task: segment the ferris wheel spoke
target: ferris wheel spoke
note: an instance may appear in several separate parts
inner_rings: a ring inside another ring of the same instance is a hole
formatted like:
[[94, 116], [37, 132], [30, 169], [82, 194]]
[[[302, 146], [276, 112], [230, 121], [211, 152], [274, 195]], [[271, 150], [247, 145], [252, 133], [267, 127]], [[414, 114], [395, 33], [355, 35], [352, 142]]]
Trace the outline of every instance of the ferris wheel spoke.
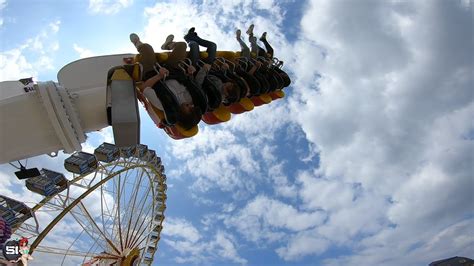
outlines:
[[[136, 245], [137, 241], [147, 228], [147, 225], [145, 226], [141, 232], [140, 231], [142, 227], [145, 223], [145, 218], [143, 220], [141, 224], [140, 222], [140, 227], [135, 231], [135, 228], [139, 220], [139, 217], [136, 221], [133, 232], [135, 232], [135, 235], [134, 234], [132, 240], [130, 243], [129, 247], [137, 246]], [[148, 208], [145, 216], [144, 217], [148, 217], [150, 210], [152, 210], [154, 206], [152, 206]], [[149, 220], [153, 222], [153, 218]], [[153, 205], [153, 201], [152, 200], [151, 205]], [[143, 211], [143, 208], [142, 209]], [[140, 213], [141, 215], [141, 212]]]
[[[144, 204], [145, 204], [149, 194], [152, 189], [152, 188], [151, 184], [148, 188], [147, 193], [145, 197], [142, 197], [142, 201], [138, 204], [142, 206], [139, 208], [134, 209], [132, 214], [130, 214], [137, 218], [135, 219], [131, 237], [130, 237], [127, 245], [128, 247], [132, 247], [134, 246], [130, 244], [135, 240], [136, 236], [136, 232], [140, 231], [141, 226], [137, 231], [137, 226], [138, 224], [143, 225], [144, 220], [147, 215], [142, 216], [142, 213], [144, 209], [148, 210], [147, 213], [154, 208], [154, 205], [153, 196], [152, 194], [151, 200], [145, 209]], [[139, 219], [144, 216], [143, 220]]]
[[98, 257], [114, 259], [120, 258], [120, 256], [115, 255], [108, 253], [102, 252], [104, 253], [88, 253], [81, 251], [74, 250], [68, 249], [63, 249], [55, 247], [42, 246], [38, 246], [35, 250], [37, 252], [62, 255], [69, 256], [91, 257]]
[[[101, 239], [102, 234], [101, 234], [100, 230], [96, 230], [96, 229], [91, 221], [78, 206], [73, 207], [69, 212], [80, 226], [84, 229], [83, 230], [82, 232], [86, 232], [89, 236], [95, 242], [99, 245], [105, 250], [106, 250], [107, 245], [100, 244], [99, 242]], [[86, 221], [83, 221], [79, 218], [82, 217], [86, 219]], [[80, 209], [77, 212], [76, 209]]]
[[[138, 209], [134, 208], [130, 211], [130, 217], [127, 230], [126, 246], [129, 247], [131, 247], [129, 245], [132, 239], [132, 235], [130, 235], [130, 240], [129, 237], [132, 217], [137, 217], [133, 228], [132, 233], [133, 235], [133, 230], [135, 230], [138, 221], [139, 221], [144, 208], [144, 206], [149, 195], [151, 190], [152, 190], [152, 186], [150, 185], [148, 188], [145, 196], [141, 198], [141, 199], [138, 206], [142, 205]], [[139, 209], [139, 214], [137, 215], [133, 215], [138, 211]], [[154, 207], [152, 206], [147, 206], [149, 210], [150, 208], [148, 207]], [[136, 194], [134, 200], [135, 202], [136, 200]]]
[[[108, 218], [107, 222], [103, 223], [103, 227], [105, 228], [105, 227], [111, 220], [112, 224], [113, 225], [114, 225], [116, 220], [116, 216], [114, 214], [115, 212], [113, 211], [115, 206], [115, 203], [112, 209], [112, 212], [109, 208], [107, 201], [103, 201], [103, 205], [105, 205], [105, 210], [106, 208], [107, 212], [109, 219]], [[112, 234], [113, 230], [113, 228], [112, 228], [111, 232], [109, 232], [111, 238], [113, 238]], [[102, 211], [102, 216], [104, 216], [105, 211]], [[106, 229], [103, 230], [108, 232], [108, 230], [104, 230]]]
[[[77, 223], [82, 227], [83, 231], [84, 232], [96, 243], [100, 246], [101, 246], [102, 249], [107, 250], [107, 246], [105, 244], [104, 246], [105, 242], [101, 242], [100, 234], [97, 233], [91, 225], [87, 227], [87, 223], [81, 220], [80, 220], [78, 216], [82, 216], [84, 215], [73, 211], [68, 212], [73, 216]], [[95, 233], [96, 235], [93, 234]]]
[[84, 257], [83, 261], [81, 265], [85, 264], [87, 258], [92, 256], [89, 255], [92, 254], [97, 251], [98, 247], [99, 247], [95, 241], [90, 247], [87, 252], [85, 257], [84, 255]]
[[[134, 203], [128, 205], [125, 209], [126, 210], [125, 214], [125, 218], [128, 218], [127, 229], [125, 244], [125, 246], [127, 246], [130, 230], [132, 218], [135, 211], [135, 206], [137, 197], [139, 193], [138, 193], [140, 189], [140, 185], [142, 181], [145, 171], [141, 171], [139, 178], [135, 178], [135, 183], [133, 193], [130, 198], [129, 203], [132, 202]], [[142, 197], [142, 201], [145, 198], [147, 197]]]
[[[104, 232], [108, 233], [110, 238], [113, 238], [112, 233], [107, 230], [106, 227], [107, 225], [111, 220], [114, 216], [113, 217], [113, 212], [111, 211], [110, 210], [107, 203], [107, 200], [104, 195], [107, 194], [104, 192], [110, 192], [103, 188], [105, 187], [103, 186], [100, 187], [101, 203], [101, 216], [103, 232]], [[105, 221], [105, 216], [106, 216], [108, 216], [107, 221]], [[105, 209], [108, 209], [107, 210], [107, 215], [106, 214]], [[101, 179], [103, 178], [102, 176]], [[104, 207], [105, 204], [105, 208]]]
[[[91, 246], [87, 252], [87, 254], [93, 253], [96, 252], [96, 251], [100, 246], [97, 241], [94, 241], [93, 245], [91, 245]], [[105, 222], [108, 223], [112, 218], [112, 216], [109, 216], [109, 219]], [[113, 254], [105, 252], [105, 248], [104, 251], [104, 252], [110, 255], [114, 255]], [[83, 265], [85, 262], [86, 256], [85, 258], [84, 256]], [[108, 231], [106, 230], [105, 230], [106, 232]], [[108, 233], [111, 234], [111, 232]]]
[[[131, 241], [130, 247], [137, 246], [139, 246], [138, 242], [139, 243], [141, 244], [141, 242], [149, 236], [147, 235], [142, 234], [144, 233], [146, 229], [151, 229], [147, 227], [149, 226], [147, 225], [146, 224], [140, 232], [140, 230], [145, 223], [146, 222], [145, 220], [147, 219], [143, 219], [142, 223], [141, 223], [139, 228], [138, 228], [137, 232], [134, 237], [134, 241], [132, 243]], [[147, 222], [150, 226], [153, 225], [153, 219], [151, 219]], [[147, 216], [151, 209], [151, 208], [149, 208], [147, 212]], [[142, 240], [140, 242], [140, 238], [141, 236]]]
[[[120, 246], [123, 251], [123, 244], [122, 233], [121, 222], [120, 215], [121, 217], [120, 210], [120, 200], [122, 192], [120, 188], [121, 182], [121, 175], [119, 175], [118, 178], [118, 186], [117, 193], [118, 191], [117, 198], [117, 213], [118, 229], [118, 233], [120, 242]], [[125, 187], [124, 185], [122, 189]]]
[[85, 216], [89, 221], [93, 228], [95, 228], [106, 242], [118, 253], [116, 254], [121, 254], [121, 252], [119, 250], [111, 240], [106, 236], [104, 232], [102, 232], [97, 224], [92, 217], [87, 209], [82, 202], [79, 202], [80, 208], [81, 209], [84, 211]]
[[[101, 210], [101, 215], [103, 231], [106, 232], [105, 227], [104, 212], [104, 190], [102, 185], [100, 188], [101, 202], [100, 201]], [[103, 179], [103, 175], [101, 172], [101, 180]]]
[[74, 240], [69, 246], [66, 252], [66, 254], [64, 254], [63, 259], [61, 263], [61, 265], [63, 265], [65, 260], [67, 256], [67, 252], [68, 254], [69, 250], [71, 250], [73, 246], [76, 242], [81, 236], [84, 232], [84, 230], [82, 230], [75, 238]]

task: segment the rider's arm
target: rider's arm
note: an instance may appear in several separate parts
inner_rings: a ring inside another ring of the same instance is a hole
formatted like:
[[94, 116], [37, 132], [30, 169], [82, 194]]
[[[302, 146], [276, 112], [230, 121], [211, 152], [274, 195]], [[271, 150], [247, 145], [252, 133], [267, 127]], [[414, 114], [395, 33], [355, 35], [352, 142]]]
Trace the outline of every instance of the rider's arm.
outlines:
[[257, 61], [253, 66], [248, 72], [250, 75], [254, 75], [255, 72], [258, 68], [259, 67], [262, 65], [261, 62]]
[[195, 80], [199, 87], [202, 87], [203, 82], [211, 67], [209, 64], [204, 64], [203, 68], [202, 66], [201, 68], [196, 75]]
[[160, 68], [159, 73], [156, 75], [146, 80], [143, 84], [143, 85], [145, 88], [150, 87], [150, 88], [154, 86], [156, 83], [157, 82], [165, 77], [169, 72], [164, 68]]

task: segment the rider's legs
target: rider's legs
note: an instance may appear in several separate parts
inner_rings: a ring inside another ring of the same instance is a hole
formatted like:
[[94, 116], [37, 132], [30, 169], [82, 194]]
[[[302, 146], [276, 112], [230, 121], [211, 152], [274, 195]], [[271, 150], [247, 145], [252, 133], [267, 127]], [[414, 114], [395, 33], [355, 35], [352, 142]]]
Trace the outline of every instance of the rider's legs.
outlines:
[[173, 42], [172, 45], [173, 49], [171, 53], [168, 55], [168, 59], [166, 60], [166, 64], [171, 67], [173, 68], [177, 68], [179, 62], [186, 59], [186, 50], [187, 46], [185, 42]]
[[156, 62], [156, 59], [154, 50], [152, 46], [146, 43], [142, 43], [139, 38], [136, 34], [132, 33], [130, 36], [131, 41], [135, 46], [140, 55], [140, 62], [142, 65], [144, 74], [152, 70], [154, 70], [154, 66]]
[[207, 63], [211, 64], [215, 61], [216, 55], [217, 45], [213, 42], [200, 38], [194, 31], [193, 31], [188, 32], [184, 37], [184, 38], [188, 43], [192, 49], [191, 52], [191, 59], [194, 65], [199, 59], [199, 48], [198, 46], [201, 46], [208, 48], [207, 49], [208, 56], [206, 60], [203, 60]]
[[252, 23], [246, 33], [249, 35], [249, 41], [251, 45], [251, 51], [252, 53], [257, 55], [258, 56], [265, 56], [266, 54], [265, 50], [257, 44], [257, 38], [254, 36], [253, 31], [254, 26]]
[[266, 38], [266, 33], [265, 31], [259, 39], [264, 43], [267, 55], [266, 57], [271, 59], [272, 57], [273, 59], [274, 51], [272, 47], [268, 42]]
[[236, 38], [240, 45], [241, 49], [241, 57], [250, 58], [250, 50], [246, 43], [241, 39], [241, 31], [238, 29], [236, 32]]

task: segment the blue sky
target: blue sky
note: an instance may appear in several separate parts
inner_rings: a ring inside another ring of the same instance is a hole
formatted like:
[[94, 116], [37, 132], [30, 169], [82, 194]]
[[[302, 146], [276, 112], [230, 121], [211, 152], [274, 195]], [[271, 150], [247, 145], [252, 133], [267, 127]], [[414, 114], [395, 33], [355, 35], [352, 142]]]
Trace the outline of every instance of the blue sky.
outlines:
[[[155, 150], [163, 159], [167, 172], [169, 186], [165, 225], [155, 261], [155, 265], [362, 265], [425, 265], [440, 258], [474, 255], [473, 122], [474, 104], [472, 91], [474, 78], [472, 55], [473, 39], [472, 2], [462, 0], [440, 1], [278, 1], [270, 0], [194, 1], [97, 0], [93, 1], [0, 1], [0, 81], [34, 76], [37, 81], [56, 80], [56, 73], [65, 64], [83, 57], [136, 51], [127, 38], [134, 31], [158, 50], [167, 35], [173, 33], [178, 40], [193, 25], [201, 36], [216, 41], [219, 50], [239, 50], [234, 31], [255, 22], [257, 35], [266, 30], [277, 57], [283, 60], [293, 82], [284, 99], [231, 118], [229, 123], [212, 127], [201, 123], [199, 135], [191, 139], [176, 141], [169, 139], [141, 109], [142, 142]], [[14, 169], [8, 165], [0, 165], [0, 194], [31, 196], [13, 176]], [[57, 158], [39, 157], [30, 160], [31, 165], [60, 170], [65, 154]], [[111, 138], [110, 129], [90, 135], [85, 150]]]

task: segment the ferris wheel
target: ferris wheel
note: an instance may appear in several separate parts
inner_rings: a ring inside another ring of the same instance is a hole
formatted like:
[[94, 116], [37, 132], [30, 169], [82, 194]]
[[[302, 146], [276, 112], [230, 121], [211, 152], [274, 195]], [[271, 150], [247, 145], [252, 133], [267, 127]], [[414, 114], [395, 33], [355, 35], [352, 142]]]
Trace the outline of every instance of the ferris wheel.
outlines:
[[[83, 152], [75, 153], [64, 161], [64, 167], [73, 174], [69, 181], [63, 174], [42, 168], [40, 176], [27, 179], [26, 184], [28, 189], [45, 197], [30, 209], [23, 203], [0, 195], [0, 211], [12, 226], [12, 235], [30, 238], [30, 253], [38, 260], [45, 258], [53, 265], [151, 265], [153, 261], [162, 228], [166, 206], [166, 177], [160, 157], [157, 157], [155, 151], [142, 144], [126, 148], [117, 148], [113, 144], [103, 143], [91, 154]], [[42, 223], [48, 226], [42, 227]]]

